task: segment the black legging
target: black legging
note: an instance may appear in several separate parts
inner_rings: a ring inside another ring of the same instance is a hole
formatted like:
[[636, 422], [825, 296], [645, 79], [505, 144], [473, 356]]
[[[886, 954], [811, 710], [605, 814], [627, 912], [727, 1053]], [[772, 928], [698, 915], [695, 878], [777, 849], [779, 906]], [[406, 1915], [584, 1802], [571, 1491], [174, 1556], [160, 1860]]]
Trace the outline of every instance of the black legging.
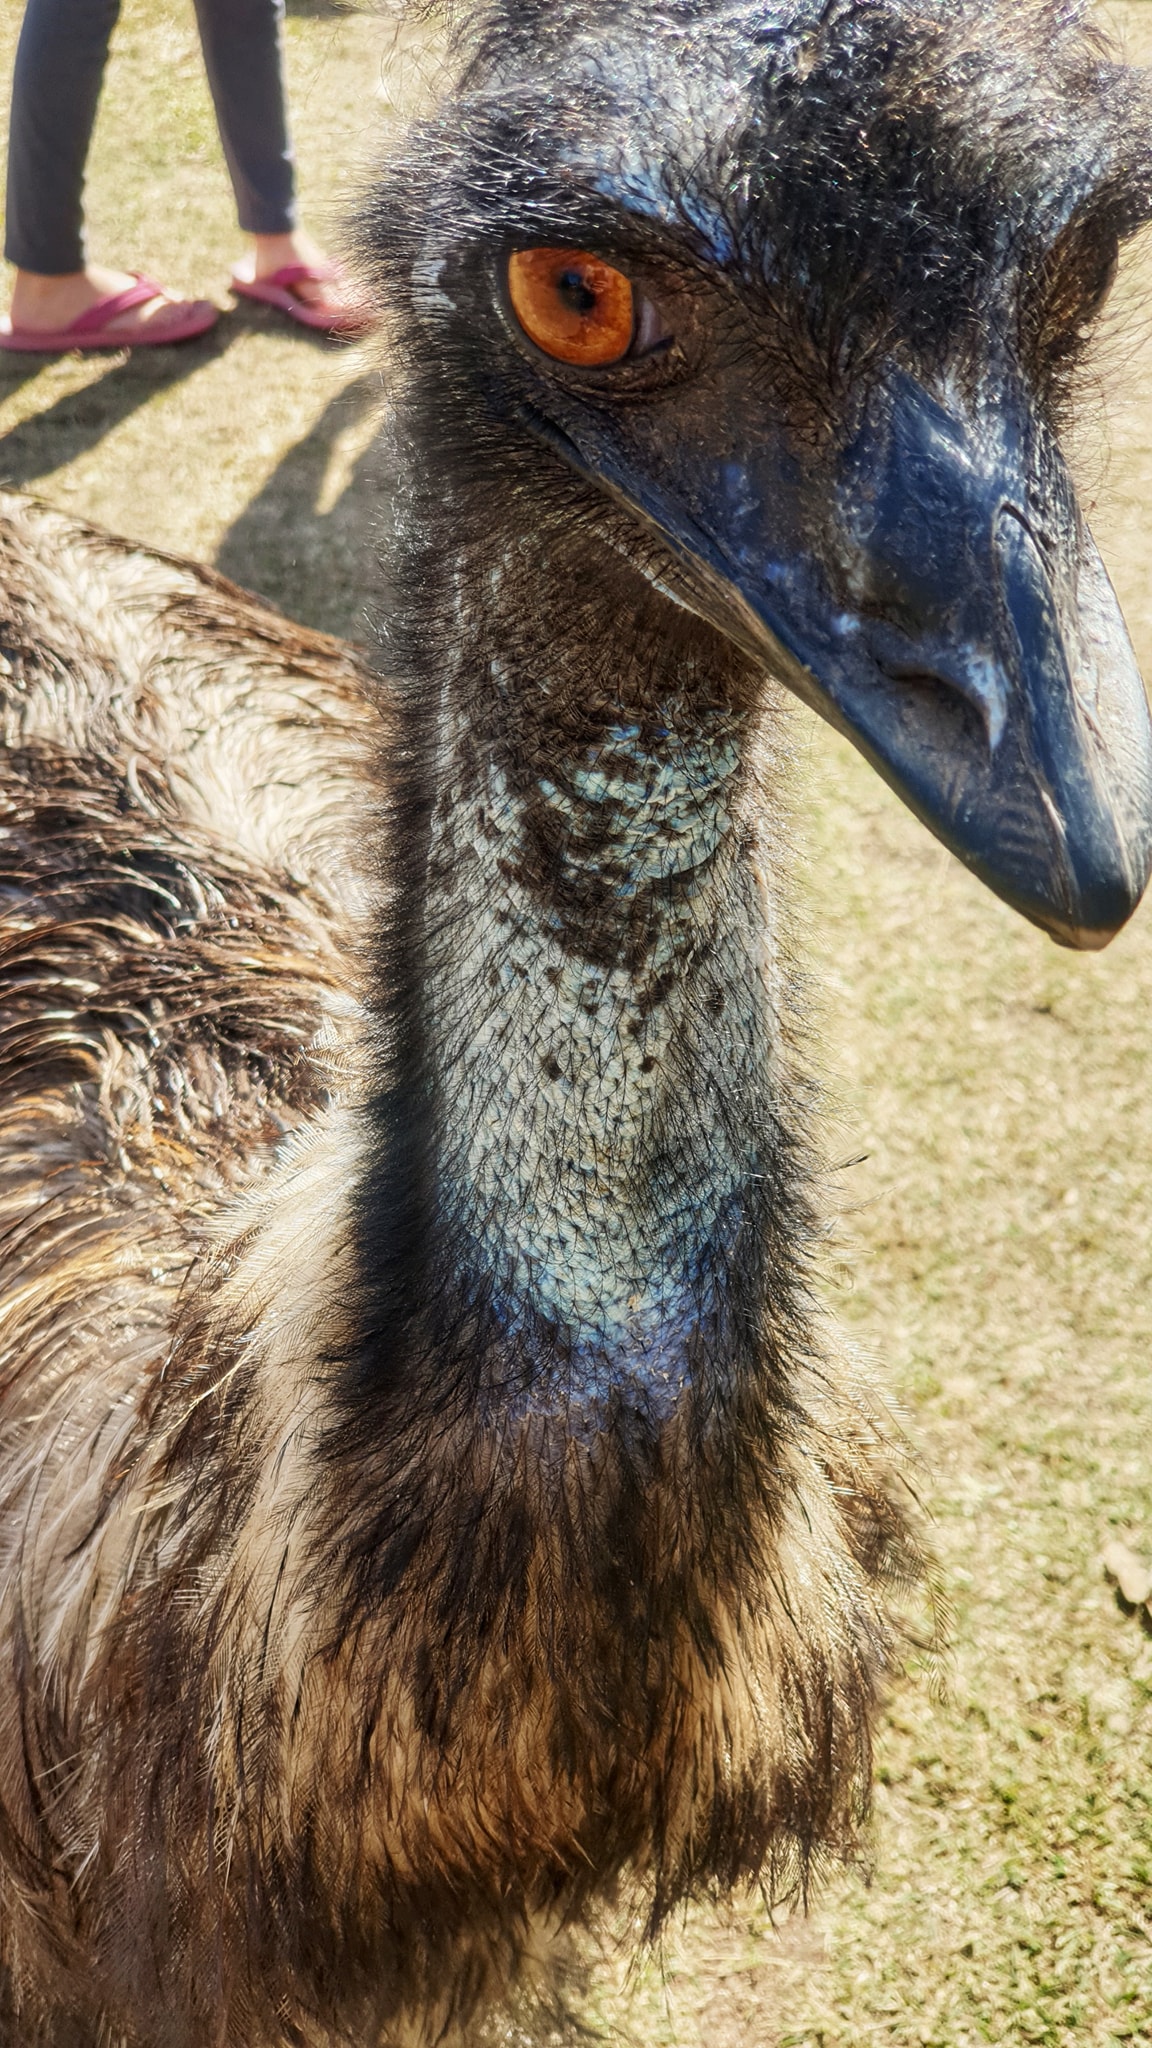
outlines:
[[[111, 34], [120, 12], [120, 0], [28, 0], [14, 70], [7, 181], [6, 258], [23, 270], [58, 275], [80, 270], [86, 261], [81, 200], [85, 166]], [[256, 234], [284, 233], [295, 227], [294, 176], [283, 85], [281, 40], [285, 0], [195, 0], [200, 37], [224, 152], [234, 188], [241, 229]]]

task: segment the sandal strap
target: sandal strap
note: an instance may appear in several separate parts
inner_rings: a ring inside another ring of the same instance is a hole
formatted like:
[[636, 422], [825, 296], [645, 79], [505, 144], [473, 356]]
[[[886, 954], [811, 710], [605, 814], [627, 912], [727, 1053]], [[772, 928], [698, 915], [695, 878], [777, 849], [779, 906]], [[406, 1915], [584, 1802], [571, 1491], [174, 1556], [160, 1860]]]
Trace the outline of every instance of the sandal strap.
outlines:
[[123, 313], [157, 298], [169, 298], [161, 285], [137, 272], [135, 283], [122, 291], [100, 301], [78, 317], [69, 325], [68, 333], [77, 335], [103, 328]]
[[272, 274], [257, 279], [257, 283], [283, 288], [302, 282], [325, 283], [335, 281], [339, 273], [336, 266], [332, 264], [313, 265], [304, 263], [284, 265]]

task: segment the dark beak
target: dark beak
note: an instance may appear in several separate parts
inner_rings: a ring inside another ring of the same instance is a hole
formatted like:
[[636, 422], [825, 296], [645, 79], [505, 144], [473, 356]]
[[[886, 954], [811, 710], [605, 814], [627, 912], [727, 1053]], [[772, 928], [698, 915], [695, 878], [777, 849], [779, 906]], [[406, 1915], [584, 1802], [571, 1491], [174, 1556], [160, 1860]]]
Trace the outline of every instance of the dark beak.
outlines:
[[566, 456], [656, 526], [681, 563], [688, 601], [746, 647], [853, 742], [931, 831], [1008, 903], [1064, 944], [1090, 949], [1106, 944], [1136, 908], [1152, 867], [1152, 722], [1122, 615], [1054, 442], [1011, 377], [978, 407], [938, 401], [910, 376], [897, 372], [875, 392], [858, 438], [841, 458], [831, 490], [813, 491], [800, 463], [750, 417], [747, 384], [722, 392], [706, 430], [688, 428], [669, 458], [667, 435], [649, 437], [638, 420], [631, 450], [549, 432]]
[[1063, 463], [1020, 406], [1005, 402], [982, 418], [962, 420], [904, 376], [894, 380], [842, 469], [841, 496], [848, 602], [839, 608], [800, 603], [795, 621], [777, 621], [806, 673], [802, 694], [846, 733], [930, 829], [1012, 906], [1066, 945], [1099, 948], [1126, 922], [1142, 895], [1152, 864], [1152, 723], [1127, 632], [1100, 557], [1079, 515]]

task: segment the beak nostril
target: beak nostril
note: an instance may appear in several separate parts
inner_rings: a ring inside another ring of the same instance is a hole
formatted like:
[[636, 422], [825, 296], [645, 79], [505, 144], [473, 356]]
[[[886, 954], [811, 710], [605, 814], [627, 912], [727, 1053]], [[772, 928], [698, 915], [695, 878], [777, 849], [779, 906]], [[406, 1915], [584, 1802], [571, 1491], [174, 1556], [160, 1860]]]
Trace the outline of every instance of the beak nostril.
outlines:
[[1005, 725], [1007, 712], [1006, 691], [999, 671], [990, 660], [972, 650], [961, 649], [936, 663], [929, 663], [911, 653], [906, 659], [873, 651], [873, 658], [880, 673], [903, 689], [920, 691], [962, 703], [978, 718], [985, 743], [992, 754], [996, 753]]
[[881, 675], [898, 688], [903, 698], [909, 703], [919, 699], [921, 715], [936, 726], [942, 714], [947, 715], [951, 733], [949, 745], [963, 752], [972, 745], [983, 751], [989, 744], [988, 724], [982, 706], [974, 705], [967, 694], [957, 689], [949, 677], [922, 666], [878, 661], [876, 665]]
[[936, 686], [947, 688], [951, 686], [947, 678], [935, 671], [921, 666], [878, 660], [877, 666], [891, 681], [927, 687]]

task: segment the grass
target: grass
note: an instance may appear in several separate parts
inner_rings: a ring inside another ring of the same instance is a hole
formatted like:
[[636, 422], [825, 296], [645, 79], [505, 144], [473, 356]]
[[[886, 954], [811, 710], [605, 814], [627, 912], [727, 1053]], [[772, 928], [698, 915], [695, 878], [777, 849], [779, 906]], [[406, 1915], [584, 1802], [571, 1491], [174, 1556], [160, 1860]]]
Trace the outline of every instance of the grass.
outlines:
[[[882, 1364], [916, 1445], [953, 1619], [947, 1695], [939, 1700], [917, 1672], [894, 1697], [881, 1729], [871, 1870], [837, 1877], [811, 1916], [774, 1930], [757, 1904], [693, 1913], [662, 1958], [630, 1974], [609, 1954], [588, 1988], [587, 2013], [638, 2042], [694, 2048], [966, 2048], [973, 2043], [1152, 2044], [1152, 1642], [1118, 1606], [1099, 1569], [1100, 1546], [1117, 1531], [1152, 1552], [1152, 1242], [1148, 1228], [1152, 1158], [1152, 918], [1147, 908], [1103, 957], [1069, 957], [1012, 918], [934, 845], [845, 746], [805, 722], [804, 883], [838, 1158], [865, 1158], [835, 1178], [852, 1252], [832, 1279], [839, 1313]], [[352, 351], [297, 338], [255, 309], [232, 315], [208, 342], [154, 356], [0, 365], [0, 475], [139, 538], [206, 556], [309, 622], [357, 634], [371, 575], [373, 378]], [[237, 246], [188, 7], [136, 0], [118, 36], [91, 173], [92, 246], [103, 258], [147, 267], [182, 287], [219, 293]], [[381, 21], [313, 1], [290, 8], [288, 47], [306, 218], [325, 232], [354, 166], [383, 144], [416, 56], [389, 70]], [[1147, 345], [1106, 419], [1112, 450], [1096, 519], [1147, 673], [1152, 671], [1152, 407]], [[1152, 6], [1112, 9], [1135, 52], [1152, 58]], [[0, 66], [9, 65], [20, 8], [2, 0]], [[1152, 276], [1147, 260], [1125, 280], [1134, 304]]]

